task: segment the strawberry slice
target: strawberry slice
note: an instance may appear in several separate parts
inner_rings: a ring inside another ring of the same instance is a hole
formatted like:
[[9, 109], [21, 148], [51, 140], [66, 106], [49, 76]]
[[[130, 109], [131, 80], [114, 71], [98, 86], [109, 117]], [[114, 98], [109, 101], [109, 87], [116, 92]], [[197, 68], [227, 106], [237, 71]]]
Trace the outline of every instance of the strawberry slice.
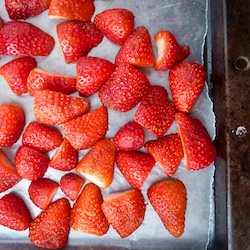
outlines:
[[47, 56], [52, 50], [54, 46], [55, 42], [51, 36], [32, 24], [30, 23], [18, 21], [11, 21], [6, 23], [1, 27], [0, 32], [0, 54], [14, 56]]
[[66, 95], [59, 92], [52, 91], [48, 90], [42, 90], [40, 91], [36, 91], [34, 97], [34, 113], [37, 120], [48, 125], [54, 125], [61, 124], [70, 120], [87, 112], [89, 108], [89, 104], [88, 101], [82, 98]]
[[100, 44], [103, 38], [102, 33], [98, 30], [96, 28], [94, 24], [90, 22], [71, 21], [67, 21], [57, 25], [57, 33], [59, 41], [66, 63], [71, 63], [75, 62], [82, 56], [86, 56], [92, 49]]
[[71, 216], [71, 226], [74, 230], [83, 232], [95, 235], [101, 236], [107, 233], [109, 226], [108, 222], [103, 212], [101, 207], [103, 200], [101, 192], [99, 188], [95, 184], [89, 183], [91, 184], [86, 185], [77, 200], [72, 209]]
[[143, 222], [146, 208], [146, 206], [144, 203], [144, 199], [140, 191], [132, 189], [128, 191], [120, 193], [116, 193], [112, 194], [103, 202], [102, 207], [104, 213], [108, 221], [123, 239], [133, 233], [141, 224]]
[[163, 181], [162, 181], [155, 184], [150, 187], [147, 192], [149, 200], [156, 212], [159, 216], [165, 227], [174, 237], [179, 237], [183, 234], [185, 225], [185, 215], [187, 198], [186, 190], [184, 184], [180, 180], [174, 179], [168, 179]]
[[163, 137], [157, 140], [148, 141], [144, 146], [147, 151], [152, 155], [157, 163], [158, 164], [163, 168], [166, 174], [170, 176], [174, 174], [176, 172], [181, 160], [182, 160], [183, 156], [183, 150], [181, 140], [178, 134], [172, 134]]
[[80, 150], [86, 149], [90, 147], [96, 143], [100, 139], [104, 137], [108, 129], [108, 113], [106, 108], [102, 106], [102, 107], [98, 108], [91, 112], [80, 117], [74, 119], [61, 125], [61, 128], [66, 138], [75, 149]]
[[192, 170], [199, 170], [204, 168], [208, 166], [215, 160], [216, 154], [216, 150], [210, 137], [208, 133], [205, 128], [200, 121], [191, 117], [184, 113], [177, 113], [175, 117], [177, 122], [179, 133], [182, 143], [185, 158], [185, 162], [187, 169]]
[[134, 120], [142, 126], [150, 131], [154, 136], [159, 137], [163, 136], [165, 132], [167, 132], [168, 128], [170, 127], [174, 120], [175, 110], [174, 104], [168, 99], [168, 94], [165, 88], [155, 85], [156, 86], [151, 86], [148, 90], [147, 94], [143, 97], [142, 101], [135, 115]]
[[106, 10], [100, 13], [95, 16], [94, 23], [98, 29], [102, 31], [102, 32], [111, 42], [119, 44], [123, 44], [124, 42], [131, 33], [133, 31], [134, 21], [134, 16], [132, 12], [126, 9], [118, 8], [114, 8], [116, 9], [112, 9]]
[[70, 228], [70, 205], [67, 199], [62, 198], [52, 203], [35, 218], [32, 222], [29, 229], [29, 239], [37, 246], [41, 248], [60, 249], [67, 245]]
[[104, 59], [95, 57], [81, 57], [81, 58], [77, 60], [76, 71], [77, 69], [77, 83], [76, 88], [80, 95], [85, 96], [90, 96], [97, 92], [104, 82], [106, 82], [113, 72], [114, 72], [115, 68], [114, 64]]
[[121, 47], [116, 57], [115, 61], [116, 65], [118, 65], [124, 62], [127, 62], [136, 66], [147, 67], [153, 67], [155, 62], [154, 53], [152, 47], [151, 39], [148, 31], [145, 27], [141, 26], [136, 28], [130, 36], [129, 36]]
[[106, 106], [113, 109], [123, 112], [127, 112], [134, 107], [141, 101], [143, 96], [146, 92], [149, 85], [149, 81], [145, 75], [142, 71], [126, 63], [125, 63], [118, 66], [115, 71], [109, 79], [101, 88], [99, 92], [99, 97], [102, 103]]
[[82, 159], [76, 167], [76, 170], [82, 175], [98, 186], [102, 188], [107, 188], [111, 184], [113, 180], [113, 176], [115, 159], [116, 148], [113, 139], [100, 139]]
[[155, 163], [155, 162], [154, 158], [150, 155], [149, 154], [137, 151], [119, 151], [116, 155], [116, 162], [118, 167], [131, 186], [135, 188], [140, 189], [146, 180]]

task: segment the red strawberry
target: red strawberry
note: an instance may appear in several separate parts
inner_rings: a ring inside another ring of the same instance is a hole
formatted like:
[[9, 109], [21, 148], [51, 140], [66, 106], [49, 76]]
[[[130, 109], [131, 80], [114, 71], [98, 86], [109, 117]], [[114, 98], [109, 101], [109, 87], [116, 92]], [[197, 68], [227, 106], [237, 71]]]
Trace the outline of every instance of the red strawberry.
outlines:
[[21, 107], [18, 106], [14, 104], [0, 104], [0, 118], [1, 116], [0, 123], [0, 146], [3, 147], [9, 147], [16, 143], [20, 136], [24, 127], [25, 123], [25, 115]]
[[145, 213], [146, 207], [144, 203], [144, 199], [140, 191], [132, 189], [128, 191], [120, 193], [112, 194], [103, 202], [102, 207], [104, 213], [108, 221], [123, 239], [133, 233], [141, 224], [143, 222]]
[[16, 153], [15, 160], [16, 167], [18, 174], [22, 177], [30, 180], [34, 180], [41, 179], [44, 175], [48, 167], [49, 159], [49, 157], [31, 148], [24, 146], [20, 146], [17, 151]]
[[45, 209], [49, 204], [53, 198], [59, 186], [57, 183], [49, 179], [45, 178], [37, 180], [31, 182], [31, 183], [28, 190], [30, 198], [34, 204], [40, 208], [41, 209]]
[[96, 143], [100, 139], [104, 137], [108, 128], [108, 113], [106, 108], [103, 106], [89, 113], [71, 120], [71, 121], [65, 123], [60, 126], [66, 138], [75, 149], [80, 150], [86, 149], [90, 147]]
[[101, 32], [97, 30], [94, 24], [90, 22], [71, 21], [67, 21], [57, 25], [57, 33], [59, 41], [66, 63], [71, 63], [75, 62], [82, 56], [86, 56], [91, 50], [93, 48], [97, 46], [102, 42], [103, 36]]
[[78, 162], [78, 151], [65, 139], [64, 139], [57, 151], [53, 156], [51, 160], [49, 165], [53, 168], [63, 171], [66, 171], [71, 170], [75, 168]]
[[126, 62], [130, 63], [136, 66], [147, 67], [151, 67], [153, 66], [155, 62], [154, 53], [152, 47], [151, 39], [148, 31], [145, 27], [141, 26], [136, 28], [130, 36], [129, 36], [121, 47], [116, 57], [115, 61], [117, 65], [122, 64], [120, 63]]
[[155, 184], [150, 187], [147, 192], [149, 200], [155, 210], [159, 216], [165, 227], [174, 237], [179, 237], [183, 234], [185, 225], [185, 219], [186, 203], [187, 197], [186, 190], [184, 184], [180, 180], [174, 179], [169, 179], [162, 181]]
[[40, 69], [36, 68], [36, 69], [32, 70], [29, 75], [27, 81], [27, 85], [28, 91], [30, 95], [34, 95], [35, 91], [39, 90], [43, 90], [46, 89], [60, 92], [66, 94], [70, 94], [76, 91], [76, 78], [74, 77], [66, 76], [59, 74], [54, 74], [46, 72]]
[[78, 92], [83, 96], [90, 96], [97, 92], [104, 82], [106, 82], [113, 72], [114, 72], [115, 68], [114, 64], [104, 59], [99, 58], [95, 57], [81, 57], [81, 58], [77, 60], [77, 67], [76, 65], [77, 73], [77, 83], [76, 87]]
[[109, 224], [103, 212], [101, 207], [103, 200], [101, 192], [99, 188], [95, 184], [89, 183], [91, 184], [86, 185], [77, 200], [72, 209], [71, 216], [71, 226], [74, 230], [96, 235], [100, 236], [105, 235], [109, 228]]
[[29, 226], [32, 220], [29, 210], [24, 202], [20, 197], [15, 195], [16, 194], [9, 193], [11, 194], [7, 194], [0, 199], [0, 225], [2, 225], [15, 230], [19, 231], [26, 230]]
[[82, 98], [66, 95], [59, 92], [52, 91], [46, 90], [42, 90], [40, 91], [36, 91], [34, 97], [34, 113], [37, 120], [48, 125], [54, 125], [61, 124], [83, 114], [88, 111], [89, 105], [88, 101]]
[[82, 159], [76, 167], [76, 170], [82, 175], [98, 186], [102, 188], [106, 188], [112, 183], [113, 177], [114, 167], [116, 148], [113, 139], [100, 139]]
[[142, 101], [135, 115], [134, 120], [145, 128], [149, 130], [154, 136], [159, 137], [163, 136], [168, 129], [174, 121], [175, 110], [174, 105], [168, 98], [168, 94], [165, 88], [158, 86], [151, 86], [148, 90], [147, 94], [144, 96]]
[[183, 157], [183, 152], [181, 140], [178, 134], [172, 134], [163, 137], [157, 140], [149, 141], [144, 146], [149, 153], [153, 156], [155, 160], [164, 170], [166, 174], [170, 176], [173, 175], [176, 171]]
[[77, 197], [81, 189], [85, 182], [81, 177], [73, 173], [68, 173], [62, 177], [60, 183], [60, 187], [61, 189], [68, 198], [72, 201], [76, 200]]
[[170, 70], [169, 77], [169, 82], [173, 98], [174, 103], [178, 111], [189, 112], [192, 108], [202, 91], [204, 87], [206, 75], [205, 67], [194, 62], [183, 62], [176, 65]]
[[147, 178], [155, 163], [155, 161], [151, 155], [142, 152], [136, 151], [119, 151], [116, 156], [116, 159], [117, 165], [120, 170], [132, 187], [139, 189], [141, 189], [142, 186]]
[[192, 170], [197, 170], [202, 169], [208, 166], [215, 160], [216, 154], [216, 150], [210, 137], [208, 133], [205, 128], [200, 121], [193, 118], [184, 113], [177, 113], [175, 117], [177, 122], [179, 133], [181, 139], [184, 152], [185, 162], [187, 169]]
[[53, 37], [43, 31], [37, 27], [30, 23], [18, 21], [11, 21], [6, 23], [1, 27], [0, 32], [0, 54], [6, 55], [21, 56], [46, 56], [50, 53], [53, 48], [55, 43]]
[[31, 224], [29, 230], [29, 239], [37, 246], [41, 248], [58, 249], [62, 248], [67, 245], [70, 228], [70, 205], [67, 199], [62, 198], [52, 203], [35, 218]]
[[126, 39], [131, 33], [133, 29], [134, 23], [134, 16], [132, 12], [126, 9], [117, 8], [115, 9], [111, 9], [104, 11], [100, 13], [95, 16], [94, 22], [97, 28], [103, 32], [103, 33], [111, 42], [119, 44], [123, 44]]
[[126, 112], [136, 106], [141, 100], [147, 89], [149, 85], [149, 82], [144, 73], [131, 65], [125, 63], [118, 66], [115, 71], [109, 79], [101, 88], [99, 92], [99, 97], [101, 101], [104, 105], [108, 107], [122, 112]]
[[37, 66], [36, 60], [30, 57], [23, 57], [11, 61], [0, 68], [0, 75], [2, 75], [5, 79], [11, 89], [16, 95], [20, 95], [26, 93], [27, 91], [27, 79], [30, 72], [33, 69]]

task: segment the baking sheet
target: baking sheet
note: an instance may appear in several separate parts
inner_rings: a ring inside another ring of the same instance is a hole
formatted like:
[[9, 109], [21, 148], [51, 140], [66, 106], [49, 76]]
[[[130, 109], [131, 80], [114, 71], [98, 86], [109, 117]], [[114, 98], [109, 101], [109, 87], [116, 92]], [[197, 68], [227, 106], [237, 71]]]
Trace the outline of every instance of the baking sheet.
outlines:
[[[187, 188], [188, 200], [187, 206], [185, 231], [182, 237], [177, 239], [171, 236], [165, 229], [147, 199], [146, 192], [149, 186], [156, 181], [167, 177], [159, 166], [154, 167], [142, 189], [145, 199], [148, 204], [144, 221], [140, 228], [131, 235], [125, 239], [121, 239], [111, 226], [106, 236], [100, 237], [94, 236], [71, 230], [69, 241], [69, 245], [102, 246], [120, 247], [126, 249], [205, 249], [209, 242], [209, 236], [213, 223], [213, 191], [212, 187], [214, 171], [214, 165], [197, 172], [189, 172], [182, 162], [174, 177], [182, 180]], [[135, 14], [135, 26], [143, 25], [147, 27], [152, 37], [161, 29], [171, 30], [176, 36], [180, 44], [188, 44], [191, 48], [191, 55], [188, 60], [194, 60], [203, 64], [203, 53], [205, 37], [207, 30], [206, 12], [207, 8], [207, 0], [159, 0], [155, 1], [143, 0], [139, 1], [127, 0], [95, 0], [96, 14], [107, 8], [121, 7], [130, 9]], [[50, 20], [47, 16], [47, 10], [40, 15], [27, 20], [55, 37], [56, 45], [49, 57], [37, 57], [38, 67], [51, 72], [61, 73], [67, 75], [75, 75], [75, 64], [67, 65], [64, 61], [58, 42], [55, 29], [57, 23], [62, 20]], [[207, 129], [211, 137], [215, 137], [215, 119], [212, 110], [212, 103], [207, 95], [207, 86], [202, 93], [191, 113], [195, 117], [201, 120]], [[10, 90], [4, 80], [0, 77], [0, 103], [20, 103], [26, 112], [26, 126], [34, 119], [33, 110], [33, 98], [28, 95], [17, 97]], [[109, 110], [109, 130], [106, 136], [111, 137], [122, 125], [131, 120], [136, 110], [136, 108], [126, 113], [121, 113]], [[105, 37], [103, 42], [89, 54], [102, 57], [113, 61], [119, 47], [110, 43]], [[32, 212], [33, 218], [41, 212], [29, 199], [27, 189], [30, 182], [23, 179], [19, 184], [1, 195], [13, 191], [19, 193], [25, 200]], [[0, 241], [28, 242], [28, 230], [21, 232], [16, 232], [7, 228], [0, 226]], [[128, 189], [129, 185], [121, 174], [119, 170], [115, 168], [114, 180], [111, 186], [103, 191], [104, 198], [110, 193]], [[168, 73], [158, 73], [150, 69], [145, 71], [152, 85], [160, 85], [165, 87], [171, 96], [167, 79]], [[49, 168], [44, 176], [59, 181], [65, 173]], [[10, 149], [3, 150], [13, 159], [16, 150], [21, 143], [20, 140]], [[96, 94], [90, 98], [92, 110], [101, 105]], [[2, 0], [0, 4], [0, 15], [5, 21], [9, 20]], [[1, 56], [0, 66], [15, 58]], [[175, 122], [166, 134], [177, 132]], [[65, 196], [59, 189], [54, 200]], [[155, 139], [148, 132], [146, 139]], [[80, 160], [87, 151], [80, 151]], [[53, 155], [54, 151], [49, 154]]]

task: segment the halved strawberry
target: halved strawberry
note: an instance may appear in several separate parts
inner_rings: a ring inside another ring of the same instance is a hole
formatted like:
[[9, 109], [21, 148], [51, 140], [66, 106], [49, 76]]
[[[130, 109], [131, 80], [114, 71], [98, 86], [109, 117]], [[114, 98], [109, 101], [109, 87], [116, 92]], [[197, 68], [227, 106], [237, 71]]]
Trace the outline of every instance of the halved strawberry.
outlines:
[[111, 184], [113, 180], [113, 176], [115, 159], [116, 148], [113, 139], [100, 139], [90, 150], [82, 159], [76, 167], [76, 170], [82, 175], [94, 183], [98, 186], [102, 188], [107, 188]]
[[104, 105], [108, 107], [122, 112], [126, 112], [134, 107], [141, 101], [143, 96], [146, 92], [146, 91], [149, 86], [149, 82], [147, 78], [144, 73], [140, 70], [127, 63], [125, 63], [118, 66], [115, 71], [109, 79], [101, 88], [99, 92], [99, 97], [101, 101]]
[[34, 113], [37, 120], [48, 125], [54, 125], [61, 124], [70, 120], [87, 112], [89, 108], [89, 102], [82, 98], [66, 95], [59, 92], [52, 91], [48, 90], [42, 90], [40, 91], [36, 91], [34, 97]]
[[51, 36], [32, 24], [27, 22], [15, 21], [11, 21], [6, 23], [1, 27], [0, 32], [0, 54], [6, 55], [21, 56], [47, 56], [52, 50], [54, 46], [55, 42]]
[[147, 192], [149, 200], [156, 212], [159, 216], [165, 227], [174, 237], [179, 237], [183, 234], [185, 225], [185, 216], [187, 197], [186, 190], [184, 184], [180, 180], [174, 179], [168, 179], [163, 181], [162, 181], [155, 184], [150, 187]]
[[109, 228], [109, 224], [103, 212], [101, 207], [103, 200], [101, 192], [99, 188], [95, 184], [89, 183], [91, 184], [86, 185], [74, 205], [71, 212], [71, 226], [74, 230], [96, 235], [100, 236], [105, 235]]
[[144, 199], [140, 191], [132, 189], [128, 191], [120, 193], [116, 193], [112, 194], [103, 202], [102, 207], [104, 213], [108, 221], [123, 239], [133, 233], [141, 224], [143, 222], [146, 208], [146, 206], [144, 203]]
[[107, 60], [101, 58], [95, 57], [81, 57], [81, 58], [77, 60], [76, 71], [77, 69], [77, 83], [76, 88], [80, 95], [85, 96], [90, 96], [97, 92], [101, 86], [105, 83], [114, 71], [116, 66]]
[[156, 85], [149, 87], [147, 94], [143, 98], [141, 103], [135, 114], [134, 120], [142, 126], [150, 131], [154, 136], [159, 137], [163, 136], [168, 129], [174, 121], [175, 109], [174, 105], [168, 98], [168, 94], [165, 88]]
[[66, 63], [71, 63], [75, 62], [82, 56], [86, 56], [92, 49], [100, 44], [103, 38], [102, 33], [98, 30], [96, 28], [94, 24], [90, 22], [71, 21], [67, 21], [57, 25], [57, 33], [59, 41]]
[[133, 29], [134, 23], [134, 16], [132, 12], [126, 9], [118, 8], [114, 8], [116, 9], [112, 9], [106, 10], [100, 13], [95, 16], [94, 23], [98, 29], [102, 31], [102, 32], [111, 42], [119, 44], [123, 44], [126, 39], [131, 33]]
[[67, 199], [62, 198], [52, 203], [35, 218], [32, 222], [29, 229], [29, 239], [37, 246], [41, 248], [58, 249], [62, 248], [67, 245], [70, 228], [70, 205]]
[[200, 121], [189, 116], [185, 113], [177, 113], [175, 116], [178, 127], [179, 133], [182, 143], [185, 158], [185, 162], [187, 169], [192, 170], [197, 170], [202, 169], [208, 166], [215, 160], [216, 154], [216, 150], [210, 137], [208, 133], [205, 128]]
[[93, 111], [82, 116], [76, 118], [72, 120], [61, 125], [61, 128], [66, 138], [75, 149], [80, 150], [86, 149], [90, 147], [96, 143], [100, 139], [104, 137], [108, 129], [108, 113], [106, 108], [102, 106], [102, 107], [98, 108]]

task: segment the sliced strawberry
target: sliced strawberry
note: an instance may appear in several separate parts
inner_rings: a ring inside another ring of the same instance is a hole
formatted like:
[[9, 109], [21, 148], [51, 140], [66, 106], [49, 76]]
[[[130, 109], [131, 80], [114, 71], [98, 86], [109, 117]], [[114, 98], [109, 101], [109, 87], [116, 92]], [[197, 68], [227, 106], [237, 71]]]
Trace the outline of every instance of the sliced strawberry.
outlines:
[[59, 41], [66, 63], [71, 63], [75, 62], [82, 56], [86, 56], [92, 49], [100, 44], [103, 38], [102, 33], [98, 30], [96, 28], [94, 24], [90, 22], [71, 21], [67, 21], [57, 25], [57, 33]]
[[109, 226], [108, 222], [103, 212], [101, 207], [103, 200], [101, 192], [99, 188], [95, 184], [89, 183], [91, 184], [86, 185], [77, 200], [72, 209], [71, 216], [71, 226], [74, 230], [96, 235], [101, 236], [107, 233]]
[[136, 28], [130, 36], [129, 36], [121, 47], [115, 59], [116, 65], [118, 65], [124, 62], [127, 62], [132, 64], [136, 66], [146, 67], [150, 67], [154, 66], [155, 61], [154, 54], [152, 47], [151, 39], [148, 31], [145, 27], [141, 26]]
[[174, 179], [168, 179], [163, 181], [162, 181], [155, 184], [150, 187], [147, 192], [149, 200], [156, 212], [159, 216], [165, 227], [174, 237], [179, 237], [183, 234], [185, 225], [185, 216], [187, 197], [186, 190], [184, 184], [180, 180]]
[[25, 123], [25, 116], [24, 112], [21, 107], [18, 106], [14, 104], [0, 104], [0, 118], [1, 116], [0, 123], [0, 146], [3, 147], [9, 147], [16, 143], [20, 136], [23, 130]]
[[108, 129], [108, 113], [106, 108], [103, 106], [95, 110], [82, 116], [76, 118], [72, 120], [61, 125], [61, 128], [66, 138], [75, 149], [80, 150], [86, 149], [90, 147], [96, 143], [100, 139], [104, 137]]
[[31, 224], [29, 230], [29, 239], [37, 246], [41, 248], [58, 249], [62, 248], [67, 245], [70, 228], [70, 205], [67, 199], [62, 198], [52, 203], [35, 218]]
[[76, 88], [80, 95], [85, 96], [90, 96], [97, 92], [104, 82], [106, 82], [113, 72], [114, 72], [115, 68], [114, 64], [104, 59], [95, 57], [81, 57], [81, 58], [77, 60], [77, 67], [76, 65], [77, 73], [77, 83]]
[[115, 71], [109, 79], [101, 88], [99, 92], [99, 97], [101, 101], [104, 105], [108, 107], [122, 112], [126, 112], [136, 106], [141, 100], [147, 89], [149, 85], [149, 81], [145, 75], [142, 71], [126, 63], [125, 63], [118, 66]]
[[89, 104], [88, 101], [82, 98], [66, 95], [59, 92], [52, 91], [48, 90], [42, 90], [40, 91], [36, 91], [34, 97], [34, 113], [37, 120], [48, 125], [54, 125], [61, 124], [70, 120], [87, 112], [89, 108]]
[[133, 31], [134, 21], [134, 16], [132, 12], [126, 9], [116, 8], [117, 9], [112, 9], [106, 10], [100, 13], [95, 16], [94, 23], [98, 29], [102, 31], [102, 32], [111, 42], [119, 44], [123, 44], [126, 39], [131, 33]]
[[0, 32], [0, 54], [6, 55], [21, 56], [47, 56], [51, 52], [53, 48], [55, 43], [53, 37], [43, 31], [37, 27], [30, 23], [18, 21], [11, 21], [6, 23], [1, 27]]
[[151, 86], [148, 90], [147, 94], [143, 98], [143, 99], [135, 115], [134, 120], [145, 128], [149, 130], [154, 136], [159, 137], [163, 136], [168, 129], [174, 121], [175, 109], [174, 105], [168, 98], [168, 94], [165, 88], [158, 86]]
[[216, 154], [216, 150], [210, 137], [208, 133], [205, 128], [200, 121], [193, 118], [184, 113], [177, 113], [175, 117], [178, 125], [179, 133], [182, 143], [185, 158], [185, 162], [187, 169], [192, 170], [197, 170], [202, 169], [208, 166], [215, 160]]
[[107, 188], [111, 184], [113, 180], [113, 176], [115, 159], [116, 148], [113, 139], [100, 139], [83, 158], [76, 167], [76, 170], [82, 175], [98, 186], [102, 188]]
[[103, 202], [102, 207], [104, 213], [108, 221], [123, 239], [133, 233], [141, 224], [143, 222], [146, 208], [146, 206], [144, 203], [144, 199], [140, 191], [134, 189], [125, 192], [112, 194]]

